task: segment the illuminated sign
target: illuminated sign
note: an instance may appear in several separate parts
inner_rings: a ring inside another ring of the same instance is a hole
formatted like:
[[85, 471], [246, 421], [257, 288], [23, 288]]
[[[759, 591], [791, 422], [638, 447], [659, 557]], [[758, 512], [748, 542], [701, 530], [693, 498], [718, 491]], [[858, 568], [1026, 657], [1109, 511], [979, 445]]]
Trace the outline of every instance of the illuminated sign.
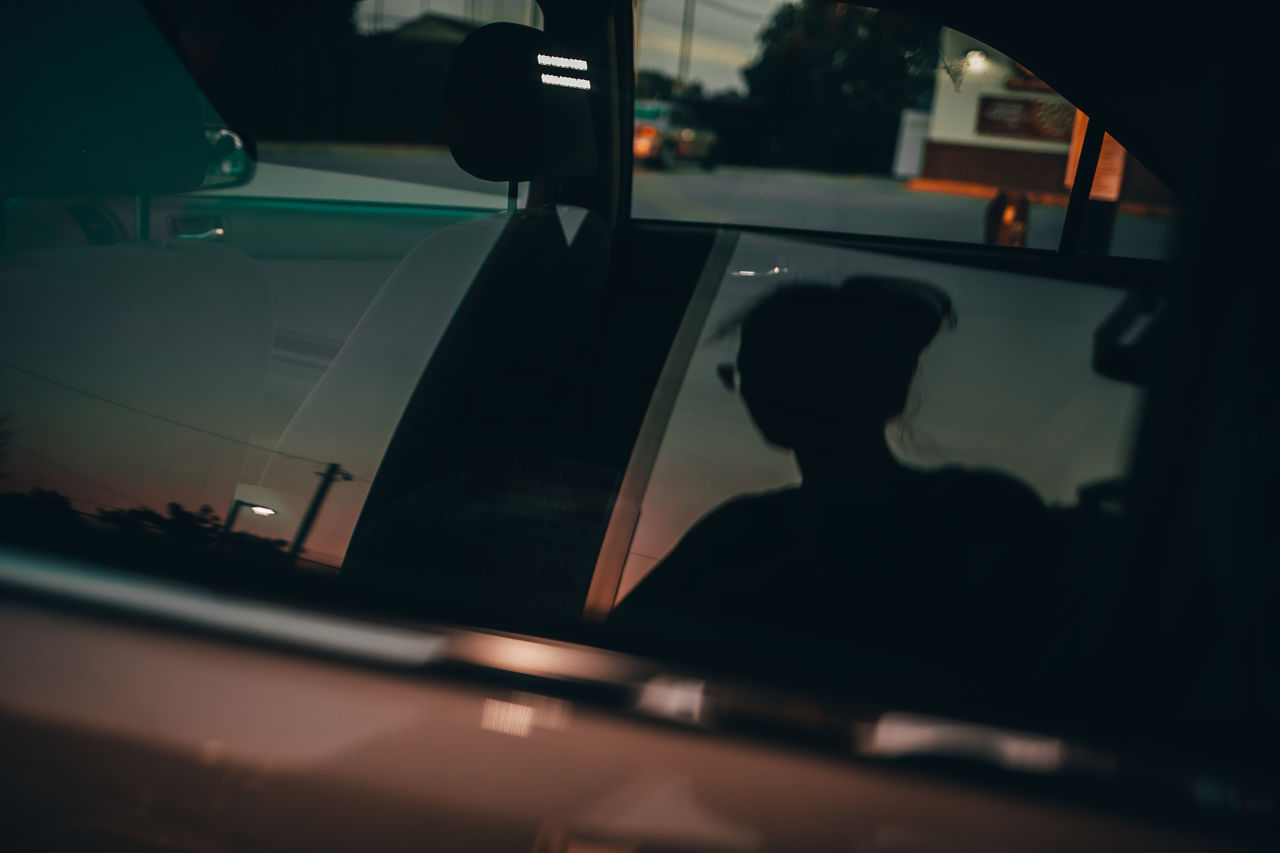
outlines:
[[590, 81], [580, 78], [556, 75], [545, 73], [541, 75], [541, 80], [542, 84], [585, 90], [591, 89]]
[[588, 65], [586, 61], [581, 59], [569, 58], [543, 54], [537, 54], [537, 61], [539, 65], [580, 71], [584, 71], [588, 70]]
[[979, 101], [976, 130], [978, 134], [1035, 141], [1066, 143], [1070, 141], [1075, 110], [1070, 104], [1060, 100], [982, 96]]

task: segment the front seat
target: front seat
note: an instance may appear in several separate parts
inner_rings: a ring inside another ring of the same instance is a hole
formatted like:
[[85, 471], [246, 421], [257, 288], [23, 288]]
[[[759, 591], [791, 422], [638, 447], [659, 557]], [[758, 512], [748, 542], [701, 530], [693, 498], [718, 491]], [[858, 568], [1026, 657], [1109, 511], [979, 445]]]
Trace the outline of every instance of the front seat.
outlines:
[[[590, 431], [586, 353], [610, 255], [610, 232], [600, 215], [579, 207], [550, 203], [450, 225], [420, 242], [395, 269], [288, 427], [261, 482], [284, 513], [302, 514], [316, 490], [316, 468], [292, 456], [334, 461], [355, 478], [330, 489], [302, 556], [336, 564], [355, 576], [424, 584], [438, 597], [521, 596], [522, 584], [507, 576], [515, 562], [543, 564], [542, 595], [559, 603], [585, 592], [594, 553], [564, 557], [565, 538], [595, 536], [595, 529], [570, 518], [586, 504], [603, 519], [615, 475], [575, 459]], [[455, 50], [446, 85], [446, 122], [451, 150], [458, 164], [478, 178], [508, 182], [581, 176], [595, 169], [595, 147], [587, 91], [545, 84], [537, 56], [548, 53], [542, 32], [514, 24], [495, 23], [476, 30]], [[520, 555], [502, 548], [485, 532], [517, 515], [534, 534]], [[532, 493], [563, 487], [575, 483], [557, 506], [536, 506]]]

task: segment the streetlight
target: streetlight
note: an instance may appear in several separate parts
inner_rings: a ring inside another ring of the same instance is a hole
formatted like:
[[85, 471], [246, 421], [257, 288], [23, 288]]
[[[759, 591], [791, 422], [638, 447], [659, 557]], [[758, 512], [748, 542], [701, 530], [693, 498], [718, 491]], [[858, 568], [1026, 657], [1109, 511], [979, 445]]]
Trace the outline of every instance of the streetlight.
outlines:
[[273, 508], [240, 499], [234, 499], [221, 533], [224, 540], [231, 531], [238, 513], [242, 507], [249, 507], [252, 513], [261, 517], [273, 516], [277, 514]]
[[967, 71], [982, 72], [988, 67], [988, 58], [984, 51], [975, 49], [967, 51], [964, 62]]

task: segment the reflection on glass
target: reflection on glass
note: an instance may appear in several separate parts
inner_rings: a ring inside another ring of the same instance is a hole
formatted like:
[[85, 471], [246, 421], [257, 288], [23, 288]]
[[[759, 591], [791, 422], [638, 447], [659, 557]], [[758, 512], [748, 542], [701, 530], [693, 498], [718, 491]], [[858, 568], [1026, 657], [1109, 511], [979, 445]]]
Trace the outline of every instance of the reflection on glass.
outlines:
[[1060, 739], [1022, 733], [991, 727], [938, 719], [903, 713], [887, 713], [861, 734], [858, 751], [864, 755], [891, 757], [916, 756], [966, 758], [993, 763], [1017, 771], [1045, 773], [1053, 772], [1064, 766], [1065, 746]]

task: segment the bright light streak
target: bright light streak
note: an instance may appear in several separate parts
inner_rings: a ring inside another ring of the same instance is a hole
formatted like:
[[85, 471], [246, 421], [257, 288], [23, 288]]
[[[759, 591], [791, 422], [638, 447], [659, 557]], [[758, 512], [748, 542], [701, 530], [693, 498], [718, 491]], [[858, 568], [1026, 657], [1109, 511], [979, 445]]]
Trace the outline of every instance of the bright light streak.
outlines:
[[[276, 511], [269, 507], [256, 505], [251, 507], [251, 511], [256, 515], [266, 517], [275, 515]], [[222, 233], [221, 229], [217, 229], [216, 233], [220, 234]]]
[[534, 708], [528, 705], [487, 698], [484, 702], [480, 724], [483, 729], [509, 735], [528, 738], [532, 730], [534, 718]]
[[705, 683], [700, 680], [675, 678], [668, 676], [655, 676], [643, 685], [636, 704], [638, 709], [656, 715], [694, 723], [700, 723], [704, 710], [704, 693]]
[[539, 65], [583, 71], [588, 70], [588, 64], [585, 60], [542, 54], [537, 54], [537, 61]]
[[541, 82], [545, 84], [550, 85], [587, 90], [591, 89], [590, 80], [579, 78], [548, 74], [545, 73], [541, 75]]
[[861, 748], [863, 754], [885, 756], [927, 755], [934, 756], [945, 755], [985, 760], [1010, 769], [1032, 772], [1052, 772], [1063, 766], [1065, 746], [1060, 739], [1005, 730], [988, 726], [956, 722], [905, 713], [891, 712], [883, 715], [872, 727]]

